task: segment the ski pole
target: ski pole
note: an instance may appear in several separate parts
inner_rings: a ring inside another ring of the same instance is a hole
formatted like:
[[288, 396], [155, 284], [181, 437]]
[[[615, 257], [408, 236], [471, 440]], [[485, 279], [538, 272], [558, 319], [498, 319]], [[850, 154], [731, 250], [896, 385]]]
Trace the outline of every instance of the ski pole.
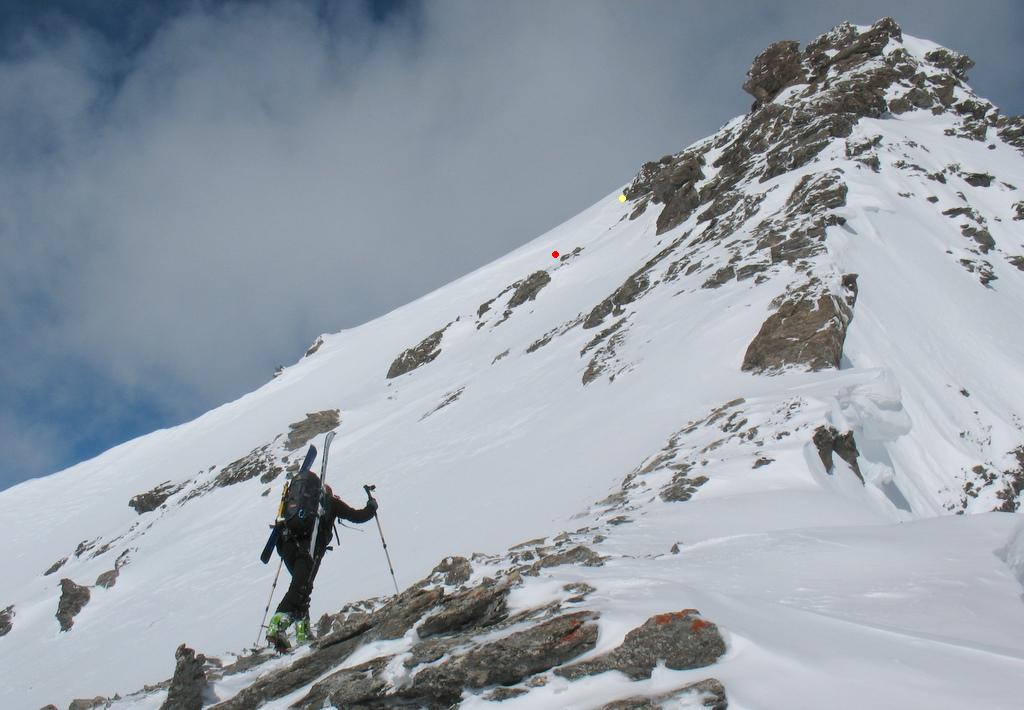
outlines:
[[[383, 548], [395, 589], [396, 595], [398, 595], [399, 591], [392, 564], [385, 539], [382, 530], [376, 510], [375, 509], [374, 515], [382, 543]], [[376, 485], [364, 485], [364, 489], [367, 493], [368, 499], [373, 499], [372, 491], [375, 490]]]
[[264, 616], [261, 622], [260, 629], [256, 640], [254, 646], [259, 645], [259, 640], [264, 628], [266, 627], [266, 620], [277, 584], [281, 568], [283, 564], [283, 559], [281, 557], [277, 571], [275, 575], [270, 595], [265, 610]]

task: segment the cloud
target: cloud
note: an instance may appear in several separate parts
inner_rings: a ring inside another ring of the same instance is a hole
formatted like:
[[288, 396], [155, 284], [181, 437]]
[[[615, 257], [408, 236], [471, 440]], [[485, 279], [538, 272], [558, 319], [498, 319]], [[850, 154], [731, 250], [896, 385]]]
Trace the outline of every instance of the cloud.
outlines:
[[[190, 416], [262, 384], [278, 363], [294, 361], [316, 334], [357, 325], [484, 264], [571, 216], [632, 176], [640, 164], [705, 136], [750, 104], [738, 87], [753, 56], [769, 42], [788, 36], [806, 41], [845, 17], [841, 6], [811, 2], [766, 7], [763, 3], [504, 3], [429, 2], [375, 20], [359, 3], [324, 9], [296, 3], [201, 4], [165, 17], [146, 44], [126, 57], [103, 35], [73, 24], [27, 32], [0, 63], [0, 336], [4, 341], [0, 386], [12, 393], [4, 402], [2, 443], [36, 440], [43, 422], [85, 431], [70, 455], [84, 455], [84, 441], [103, 444], [81, 400], [103, 389], [109, 442], [137, 430], [140, 407], [154, 426]], [[953, 5], [938, 13], [932, 3], [903, 3], [907, 32], [966, 38], [1000, 57], [974, 70], [993, 74], [991, 85], [1019, 95], [1019, 13], [1011, 3], [992, 3], [987, 21]], [[55, 372], [90, 372], [90, 388], [61, 382], [61, 406], [32, 404], [50, 397]], [[858, 10], [864, 23], [894, 10], [879, 1]], [[49, 464], [24, 455], [19, 470], [44, 471]], [[995, 51], [992, 35], [1006, 41]]]

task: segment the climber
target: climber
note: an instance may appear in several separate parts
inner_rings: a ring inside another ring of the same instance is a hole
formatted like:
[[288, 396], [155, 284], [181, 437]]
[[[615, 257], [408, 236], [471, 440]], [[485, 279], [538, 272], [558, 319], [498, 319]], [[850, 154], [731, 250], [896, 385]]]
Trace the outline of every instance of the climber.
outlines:
[[[280, 651], [288, 651], [287, 630], [294, 621], [296, 625], [296, 641], [301, 644], [310, 639], [309, 609], [313, 583], [323, 556], [328, 548], [335, 522], [338, 518], [356, 523], [364, 523], [374, 518], [378, 505], [376, 500], [368, 493], [367, 505], [361, 509], [354, 509], [333, 494], [329, 485], [321, 486], [320, 478], [311, 470], [303, 469], [289, 482], [283, 497], [283, 517], [281, 531], [276, 541], [276, 549], [291, 576], [291, 582], [267, 628], [267, 640]], [[318, 508], [324, 511], [317, 522], [315, 512]], [[314, 528], [317, 540], [313, 546]]]

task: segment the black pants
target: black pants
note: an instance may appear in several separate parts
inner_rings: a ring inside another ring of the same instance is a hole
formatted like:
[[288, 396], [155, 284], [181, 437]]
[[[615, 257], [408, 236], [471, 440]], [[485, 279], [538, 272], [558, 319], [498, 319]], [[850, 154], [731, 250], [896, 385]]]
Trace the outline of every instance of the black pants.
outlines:
[[295, 538], [290, 535], [283, 535], [277, 542], [277, 550], [291, 576], [291, 581], [287, 591], [276, 609], [277, 613], [287, 613], [296, 619], [308, 618], [309, 613], [310, 599], [313, 587], [313, 582], [325, 551], [317, 545], [315, 561], [309, 554], [311, 537]]

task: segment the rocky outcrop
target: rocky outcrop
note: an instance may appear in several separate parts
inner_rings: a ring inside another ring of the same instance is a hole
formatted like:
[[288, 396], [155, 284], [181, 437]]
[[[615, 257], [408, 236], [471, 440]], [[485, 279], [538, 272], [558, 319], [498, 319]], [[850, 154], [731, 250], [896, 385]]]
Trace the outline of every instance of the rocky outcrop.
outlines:
[[[614, 327], [606, 330], [612, 334], [594, 353], [582, 376], [582, 384], [586, 386], [613, 367], [616, 361], [616, 349], [623, 343], [627, 330], [618, 331], [617, 326], [622, 324], [623, 320]], [[615, 376], [625, 368], [620, 368], [609, 375], [609, 380], [614, 382]]]
[[373, 614], [373, 638], [387, 640], [400, 638], [422, 618], [427, 612], [438, 604], [444, 596], [443, 590], [437, 589], [420, 590], [414, 589], [406, 591], [394, 598], [377, 613]]
[[111, 705], [112, 699], [100, 696], [89, 699], [85, 699], [81, 698], [72, 700], [67, 710], [93, 710], [99, 708], [106, 708]]
[[537, 575], [540, 570], [569, 564], [590, 567], [602, 566], [604, 562], [601, 556], [584, 545], [578, 545], [563, 552], [555, 553], [543, 556], [533, 564], [527, 574]]
[[995, 118], [990, 118], [990, 121], [997, 127], [997, 135], [1003, 140], [1016, 148], [1024, 154], [1024, 116], [1000, 116], [997, 114]]
[[[298, 708], [343, 707], [386, 708], [442, 708], [458, 702], [464, 690], [516, 684], [579, 656], [594, 647], [598, 633], [595, 612], [561, 613], [559, 600], [509, 616], [506, 602], [511, 588], [523, 580], [516, 572], [494, 579], [485, 578], [473, 588], [447, 596], [442, 588], [426, 588], [416, 585], [368, 613], [339, 614], [333, 623], [333, 629], [312, 643], [309, 652], [296, 658], [290, 665], [266, 672], [233, 698], [213, 706], [219, 710], [248, 710], [266, 705], [316, 681], [306, 696], [295, 703]], [[417, 631], [402, 664], [409, 672], [407, 682], [394, 684], [392, 656], [380, 656], [351, 667], [339, 668], [354, 651], [380, 640], [406, 638], [413, 627]], [[455, 574], [453, 582], [469, 576], [461, 558], [447, 558], [428, 578], [427, 584], [437, 584], [445, 574]], [[594, 588], [579, 582], [570, 586], [580, 601]], [[511, 689], [494, 697], [510, 697], [527, 691]], [[255, 655], [245, 667], [250, 668], [262, 661]], [[568, 542], [568, 536], [555, 546]]]
[[975, 260], [964, 258], [958, 260], [961, 266], [969, 273], [976, 274], [981, 284], [987, 287], [990, 283], [998, 278], [994, 273], [992, 266], [988, 261], [982, 260]]
[[772, 100], [784, 88], [797, 84], [807, 83], [807, 72], [803, 65], [803, 56], [796, 41], [781, 41], [771, 45], [755, 59], [747, 74], [747, 80], [741, 88], [755, 98], [755, 108]]
[[767, 318], [746, 351], [741, 370], [759, 373], [779, 370], [788, 366], [801, 366], [814, 371], [839, 367], [848, 326], [853, 316], [853, 308], [856, 298], [856, 275], [851, 274], [843, 277], [843, 298], [820, 289], [820, 283], [813, 280], [807, 285], [790, 291], [776, 301], [777, 311]]
[[60, 569], [67, 561], [68, 557], [64, 557], [51, 565], [43, 574], [45, 576], [51, 575]]
[[338, 664], [359, 646], [359, 635], [369, 628], [368, 623], [347, 629], [347, 636], [340, 633], [332, 634], [330, 642], [325, 645], [320, 645], [307, 655], [299, 658], [286, 668], [267, 673], [230, 699], [212, 706], [218, 710], [250, 710], [260, 707], [270, 701], [284, 696], [312, 682]]
[[101, 538], [99, 537], [92, 540], [82, 540], [76, 547], [74, 554], [75, 558], [79, 558], [84, 554], [94, 549]]
[[625, 282], [606, 298], [593, 308], [583, 323], [583, 329], [593, 328], [601, 324], [606, 317], [612, 314], [619, 315], [623, 313], [623, 306], [633, 302], [649, 288], [649, 281], [643, 269], [627, 278]]
[[619, 491], [605, 500], [618, 500], [617, 505], [624, 505], [632, 490], [646, 485], [640, 479], [656, 472], [671, 472], [671, 480], [659, 489], [659, 497], [666, 502], [680, 502], [690, 500], [709, 479], [703, 475], [691, 475], [691, 471], [698, 465], [704, 466], [708, 461], [702, 457], [721, 446], [728, 440], [733, 438], [753, 445], [759, 435], [757, 425], [751, 425], [744, 411], [745, 399], [739, 398], [725, 403], [711, 410], [707, 416], [701, 419], [689, 422], [681, 429], [673, 434], [661, 450], [647, 458], [624, 478]]
[[118, 557], [115, 562], [115, 567], [100, 574], [95, 581], [95, 586], [103, 588], [112, 588], [115, 584], [119, 575], [120, 568], [127, 563], [128, 559], [129, 551], [125, 550]]
[[827, 227], [844, 223], [843, 219], [830, 212], [845, 205], [848, 189], [839, 172], [834, 170], [823, 173], [814, 173], [804, 176], [794, 189], [787, 200], [785, 211], [778, 218], [761, 222], [754, 230], [758, 250], [768, 250], [772, 264], [783, 262], [791, 264], [798, 262], [798, 270], [803, 270], [807, 260], [825, 251], [824, 243]]
[[970, 57], [965, 54], [942, 48], [931, 51], [925, 54], [925, 59], [935, 66], [949, 71], [957, 78], [961, 80], [966, 80], [968, 71], [974, 67], [975, 63]]
[[[551, 329], [528, 346], [525, 351], [528, 354], [535, 352], [549, 343], [557, 336], [563, 335], [577, 326], [584, 321], [584, 315], [580, 314], [575, 318], [565, 322], [556, 327]], [[492, 364], [508, 354], [507, 349], [504, 353], [495, 358]]]
[[[743, 88], [756, 99], [749, 114], [742, 122], [693, 147], [645, 164], [623, 194], [637, 204], [632, 219], [650, 204], [664, 205], [656, 223], [660, 235], [698, 214], [697, 224], [729, 214], [742, 198], [736, 189], [740, 182], [767, 181], [812, 163], [837, 139], [849, 138], [861, 118], [882, 119], [892, 113], [917, 109], [951, 111], [971, 61], [967, 56], [939, 48], [923, 60], [889, 43], [902, 41], [901, 29], [891, 18], [883, 18], [864, 31], [846, 22], [811, 42], [803, 52], [796, 41], [775, 42], [754, 59]], [[964, 113], [959, 131], [976, 139], [980, 129], [982, 140], [988, 122], [1000, 127], [1004, 140], [1024, 142], [1024, 124], [995, 118], [999, 114], [991, 104], [961, 102], [957, 110]], [[849, 156], [878, 171], [879, 157], [870, 144]], [[718, 154], [711, 167], [718, 173], [706, 180], [705, 156], [714, 148]], [[732, 278], [720, 263], [718, 275], [705, 282], [710, 288]], [[773, 260], [793, 260], [792, 250], [783, 249]], [[728, 235], [718, 228], [712, 236], [717, 239]], [[724, 232], [731, 233], [740, 225], [732, 224]]]
[[[504, 288], [499, 294], [480, 305], [477, 310], [477, 317], [483, 317], [485, 313], [491, 310], [492, 304], [502, 296], [518, 286], [519, 281]], [[484, 323], [480, 322], [477, 327], [481, 327]]]
[[56, 615], [60, 625], [61, 631], [68, 631], [74, 625], [74, 618], [90, 600], [90, 593], [88, 587], [79, 585], [64, 577], [61, 581], [61, 594]]
[[214, 706], [218, 710], [250, 710], [288, 694], [312, 682], [339, 664], [361, 645], [372, 641], [400, 638], [420, 620], [426, 612], [438, 604], [444, 595], [443, 590], [410, 588], [371, 614], [358, 616], [313, 643], [311, 651], [288, 666], [268, 673], [230, 699]]
[[[507, 607], [511, 589], [527, 583], [522, 571], [550, 569], [569, 564], [592, 566], [604, 564], [602, 558], [579, 542], [583, 539], [598, 541], [590, 527], [562, 533], [549, 542], [543, 537], [512, 547], [505, 556], [479, 555], [482, 565], [506, 565], [496, 579], [485, 577], [471, 588], [445, 592], [472, 579], [472, 565], [463, 557], [444, 558], [425, 579], [382, 604], [379, 598], [350, 603], [336, 615], [321, 619], [322, 635], [288, 664], [268, 669], [232, 698], [213, 705], [216, 710], [251, 710], [276, 703], [304, 687], [310, 688], [304, 697], [287, 701], [295, 708], [347, 707], [372, 709], [421, 708], [440, 710], [460, 703], [467, 690], [493, 703], [520, 696], [550, 681], [547, 672], [569, 663], [595, 648], [599, 632], [596, 612], [585, 609], [566, 613], [562, 605], [583, 603], [596, 587], [579, 580], [558, 584], [564, 594], [542, 605], [511, 613]], [[595, 664], [606, 664], [638, 678], [647, 677], [658, 662], [672, 668], [695, 668], [724, 651], [717, 629], [690, 609], [679, 613], [658, 615], [630, 633], [619, 648], [587, 663], [577, 663], [566, 677], [577, 678], [600, 671]], [[174, 683], [180, 679], [191, 700], [179, 707], [194, 707], [210, 675], [202, 676], [203, 660], [182, 645]], [[711, 697], [724, 702], [724, 693], [713, 679], [643, 700], [668, 704], [672, 698], [711, 704]], [[215, 678], [252, 669], [274, 656], [255, 653], [216, 671]], [[357, 650], [370, 651], [375, 641], [401, 640], [391, 655], [365, 655], [353, 664], [348, 661]]]
[[[602, 330], [589, 341], [580, 351], [581, 358], [594, 351], [582, 377], [582, 385], [587, 385], [615, 365], [617, 348], [623, 343], [628, 332], [626, 327], [628, 316], [624, 316]], [[621, 289], [597, 306], [591, 313], [587, 320], [597, 324], [610, 312], [623, 314], [622, 303], [614, 302]], [[639, 297], [642, 291], [638, 291], [630, 295], [630, 299]], [[645, 276], [643, 282], [643, 290], [648, 289]], [[612, 373], [609, 379], [614, 380], [616, 373]], [[585, 320], [584, 328], [588, 327]], [[631, 283], [632, 278], [627, 283]]]
[[535, 299], [538, 294], [551, 280], [551, 275], [546, 271], [540, 270], [533, 273], [528, 277], [522, 281], [518, 283], [507, 305], [507, 308], [513, 309], [527, 302]]
[[[1024, 508], [1024, 444], [1007, 453], [1005, 457], [1009, 464], [998, 464], [991, 462], [976, 465], [964, 471], [965, 482], [962, 489], [962, 497], [958, 504], [947, 505], [947, 509], [960, 514], [972, 509], [982, 511], [1003, 512], [1017, 512]], [[977, 507], [972, 503], [981, 497], [985, 502], [984, 507]], [[992, 507], [993, 497], [996, 503]]]
[[456, 632], [469, 627], [479, 628], [493, 625], [507, 616], [507, 598], [509, 591], [509, 583], [507, 578], [501, 583], [483, 583], [477, 587], [444, 599], [439, 610], [425, 619], [416, 629], [420, 638], [426, 638], [440, 634]]
[[464, 557], [458, 556], [451, 556], [444, 559], [437, 565], [432, 570], [430, 577], [439, 576], [445, 585], [452, 586], [459, 586], [465, 584], [471, 577], [473, 570], [472, 565], [469, 560]]
[[707, 483], [709, 477], [703, 476], [688, 477], [678, 472], [673, 476], [673, 480], [659, 491], [659, 497], [666, 502], [682, 502], [690, 500], [700, 487]]
[[315, 354], [322, 347], [324, 343], [324, 338], [320, 334], [310, 346], [304, 354], [304, 357], [309, 357]]
[[225, 466], [218, 474], [213, 481], [213, 487], [224, 487], [234, 485], [258, 477], [264, 484], [273, 480], [284, 470], [277, 463], [269, 444], [253, 450], [247, 455]]
[[378, 708], [387, 706], [374, 704], [374, 701], [383, 698], [387, 693], [388, 683], [380, 676], [391, 657], [380, 657], [359, 665], [338, 671], [317, 682], [306, 695], [290, 707], [313, 710], [329, 706], [339, 708]]
[[465, 389], [465, 385], [456, 390], [446, 393], [441, 402], [436, 405], [433, 409], [421, 416], [420, 421], [424, 420], [440, 410], [452, 404], [458, 400]]
[[205, 669], [206, 658], [202, 654], [198, 654], [192, 649], [183, 644], [177, 648], [175, 655], [175, 670], [170, 685], [167, 698], [159, 710], [200, 710], [204, 703], [204, 694], [207, 688], [208, 682]]
[[[233, 662], [221, 668], [221, 677], [245, 672], [261, 665], [277, 657], [276, 654], [272, 654], [256, 649], [250, 649], [240, 656], [237, 656]], [[164, 682], [169, 688], [170, 680]]]
[[831, 474], [833, 470], [833, 453], [837, 455], [847, 463], [862, 482], [864, 481], [857, 459], [859, 455], [853, 433], [849, 431], [841, 434], [833, 427], [820, 426], [814, 431], [813, 440], [826, 471]]
[[1022, 506], [1022, 497], [1024, 497], [1024, 444], [1010, 453], [1016, 459], [1017, 467], [1003, 472], [1003, 488], [996, 493], [997, 498], [1003, 502], [993, 510], [1004, 512], [1018, 512]]
[[440, 346], [444, 333], [448, 326], [441, 329], [428, 336], [415, 346], [404, 351], [393, 361], [385, 378], [392, 379], [408, 373], [434, 360], [441, 352]]
[[15, 609], [14, 605], [11, 605], [0, 611], [0, 637], [7, 635], [13, 629], [13, 621], [15, 614]]
[[670, 692], [651, 697], [635, 696], [611, 702], [602, 706], [597, 710], [667, 710], [671, 708], [682, 707], [683, 701], [691, 701], [686, 703], [684, 707], [697, 707], [692, 704], [692, 700], [699, 700], [701, 707], [711, 710], [727, 710], [728, 704], [724, 687], [717, 679], [712, 678], [687, 685]]
[[963, 173], [962, 176], [965, 181], [972, 186], [977, 187], [990, 187], [994, 179], [993, 175], [986, 173]]
[[976, 227], [972, 225], [965, 224], [961, 226], [961, 232], [963, 236], [971, 240], [977, 244], [981, 253], [986, 254], [996, 247], [995, 241], [989, 231], [983, 227]]
[[902, 30], [892, 18], [886, 17], [878, 21], [865, 31], [861, 32], [849, 22], [842, 23], [808, 45], [806, 52], [808, 64], [813, 68], [811, 81], [822, 80], [827, 72], [834, 67], [844, 71], [863, 63], [870, 58], [880, 56], [890, 40], [902, 41]]
[[679, 225], [689, 217], [702, 202], [695, 185], [706, 177], [703, 171], [705, 150], [688, 150], [676, 155], [663, 157], [660, 161], [645, 163], [631, 185], [623, 192], [628, 199], [636, 199], [646, 195], [652, 203], [665, 205], [657, 220], [657, 233], [661, 234]]
[[[513, 283], [503, 289], [499, 294], [480, 305], [477, 311], [477, 316], [482, 319], [496, 301], [507, 293], [512, 292], [500, 319], [494, 325], [500, 325], [510, 318], [516, 308], [535, 299], [541, 290], [551, 282], [551, 277], [549, 272], [545, 270], [538, 270], [528, 276]], [[487, 320], [480, 320], [476, 323], [478, 329], [486, 325]], [[577, 254], [582, 250], [578, 248], [572, 254]], [[564, 255], [563, 260], [570, 255]]]
[[105, 588], [110, 588], [115, 585], [120, 572], [116, 569], [106, 571], [100, 574], [95, 581], [95, 586]]
[[555, 674], [572, 680], [616, 669], [635, 680], [650, 678], [655, 666], [663, 662], [668, 669], [685, 670], [707, 666], [715, 662], [725, 651], [725, 645], [716, 625], [701, 618], [696, 610], [687, 609], [679, 612], [660, 614], [650, 618], [641, 626], [629, 632], [620, 646], [599, 657], [555, 670]]
[[147, 492], [135, 495], [129, 500], [128, 505], [136, 511], [140, 515], [157, 509], [170, 497], [181, 490], [186, 484], [182, 483], [176, 484], [167, 481], [156, 486]]
[[593, 621], [598, 616], [593, 612], [583, 611], [556, 617], [551, 620], [484, 645], [476, 647], [465, 653], [424, 669], [417, 673], [410, 688], [401, 692], [403, 696], [414, 698], [425, 698], [441, 704], [458, 703], [465, 688], [475, 689], [493, 685], [512, 685], [531, 675], [553, 668], [592, 649], [596, 644], [599, 629]]
[[310, 413], [301, 421], [289, 425], [289, 430], [285, 445], [286, 450], [293, 451], [301, 448], [318, 436], [333, 430], [340, 426], [340, 412], [337, 408]]

